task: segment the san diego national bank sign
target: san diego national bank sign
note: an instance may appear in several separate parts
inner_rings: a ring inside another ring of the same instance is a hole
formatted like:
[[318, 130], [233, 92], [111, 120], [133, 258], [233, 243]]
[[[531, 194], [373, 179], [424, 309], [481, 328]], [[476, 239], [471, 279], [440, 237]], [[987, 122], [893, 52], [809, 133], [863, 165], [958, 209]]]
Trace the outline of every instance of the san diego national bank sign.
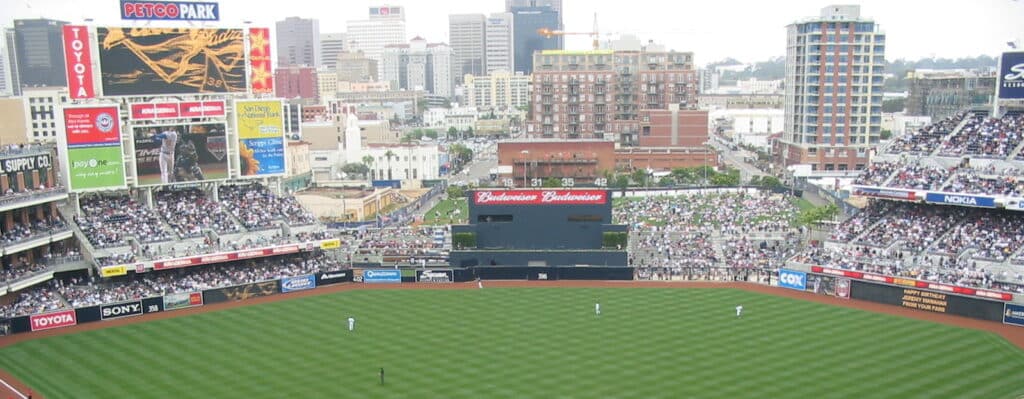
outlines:
[[1001, 99], [1024, 99], [1024, 52], [1004, 52], [1000, 63], [999, 80], [999, 92], [998, 97]]

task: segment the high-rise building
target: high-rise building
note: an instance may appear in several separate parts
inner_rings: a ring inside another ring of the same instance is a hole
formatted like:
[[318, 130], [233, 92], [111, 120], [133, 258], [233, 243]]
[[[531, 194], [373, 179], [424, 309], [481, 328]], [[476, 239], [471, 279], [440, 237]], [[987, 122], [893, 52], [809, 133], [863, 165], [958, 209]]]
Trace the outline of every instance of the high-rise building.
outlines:
[[529, 106], [530, 100], [531, 76], [525, 75], [520, 72], [513, 74], [507, 70], [493, 72], [485, 76], [475, 76], [469, 75], [465, 76], [465, 85], [467, 105], [482, 110], [492, 109], [497, 110], [510, 110]]
[[527, 124], [527, 134], [562, 139], [592, 138], [614, 140], [626, 145], [676, 147], [699, 147], [707, 138], [707, 112], [696, 110], [698, 79], [693, 64], [693, 54], [688, 52], [649, 51], [640, 47], [628, 51], [598, 50], [576, 51], [547, 51], [535, 53], [531, 100], [532, 110], [531, 117]]
[[19, 78], [16, 51], [16, 47], [15, 32], [13, 28], [6, 28], [4, 31], [4, 41], [5, 45], [4, 54], [6, 58], [5, 60], [5, 64], [8, 68], [7, 74], [10, 78], [9, 82], [10, 92], [13, 95], [21, 95], [21, 87]]
[[23, 104], [27, 122], [31, 126], [27, 137], [30, 142], [51, 143], [56, 143], [58, 131], [57, 119], [60, 112], [60, 105], [68, 101], [68, 92], [66, 87], [53, 87], [27, 86], [22, 89]]
[[274, 70], [275, 88], [275, 95], [286, 100], [299, 100], [304, 105], [312, 105], [317, 103], [318, 93], [318, 86], [317, 73], [315, 68], [306, 66], [292, 66], [288, 67], [279, 67]]
[[451, 48], [443, 43], [428, 43], [424, 38], [416, 37], [409, 44], [391, 45], [385, 48], [382, 66], [382, 74], [385, 80], [391, 83], [391, 89], [418, 90], [424, 90], [438, 97], [451, 97], [453, 93], [453, 80], [451, 74]]
[[361, 51], [349, 51], [339, 54], [337, 64], [337, 74], [339, 82], [359, 82], [363, 83], [368, 82], [377, 81], [378, 77], [378, 61], [369, 58]]
[[[564, 29], [564, 16], [562, 0], [505, 0], [505, 12], [511, 12], [515, 8], [538, 7], [549, 7], [554, 11], [558, 13], [558, 23], [557, 28], [561, 30]], [[560, 46], [559, 49], [564, 48]]]
[[452, 51], [452, 58], [457, 83], [461, 83], [463, 76], [467, 74], [474, 75], [481, 75], [485, 73], [485, 34], [484, 30], [485, 18], [484, 14], [451, 14], [449, 18], [449, 38]]
[[810, 164], [812, 171], [839, 171], [863, 169], [867, 163], [870, 148], [879, 143], [883, 96], [885, 35], [871, 19], [863, 18], [858, 5], [832, 5], [822, 9], [819, 17], [787, 25], [787, 50], [785, 84], [785, 121], [783, 138], [776, 143], [776, 153], [783, 165]]
[[[367, 57], [376, 61], [380, 66], [385, 47], [389, 45], [398, 45], [406, 43], [406, 27], [404, 7], [398, 6], [369, 7], [369, 18], [365, 20], [353, 20], [347, 21], [347, 43], [351, 51], [362, 51]], [[378, 68], [377, 80], [381, 79], [382, 68]]]
[[339, 55], [346, 50], [346, 43], [347, 37], [345, 33], [326, 33], [320, 35], [320, 52], [321, 66], [325, 67], [328, 71], [335, 71], [337, 62]]
[[24, 19], [14, 21], [13, 51], [14, 57], [12, 64], [17, 64], [18, 82], [21, 87], [58, 87], [67, 86], [64, 56], [62, 28], [68, 22], [45, 19]]
[[0, 96], [9, 96], [13, 94], [13, 89], [11, 77], [11, 67], [9, 62], [11, 59], [8, 55], [6, 41], [0, 41]]
[[336, 98], [338, 90], [338, 77], [337, 73], [330, 71], [325, 67], [323, 67], [317, 71], [317, 90], [319, 103]]
[[535, 7], [512, 7], [513, 19], [514, 69], [529, 75], [533, 70], [533, 59], [534, 53], [544, 50], [554, 50], [561, 49], [561, 36], [547, 37], [540, 35], [537, 31], [542, 28], [551, 29], [559, 25], [560, 18], [559, 13], [548, 6], [539, 6]]
[[317, 68], [321, 65], [320, 52], [320, 43], [319, 22], [315, 19], [307, 19], [296, 17], [289, 17], [284, 20], [276, 22], [276, 30], [278, 62], [278, 66], [306, 66]]
[[514, 26], [513, 15], [510, 13], [494, 13], [486, 20], [485, 29], [485, 61], [486, 65], [485, 74], [493, 74], [498, 71], [505, 71], [510, 72], [514, 71]]

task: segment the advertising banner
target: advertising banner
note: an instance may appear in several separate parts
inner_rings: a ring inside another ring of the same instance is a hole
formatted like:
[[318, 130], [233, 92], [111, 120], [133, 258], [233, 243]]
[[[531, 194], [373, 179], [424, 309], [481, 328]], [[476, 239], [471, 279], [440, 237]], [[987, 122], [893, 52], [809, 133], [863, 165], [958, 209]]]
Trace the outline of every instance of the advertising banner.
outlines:
[[796, 271], [785, 269], [779, 269], [779, 287], [788, 288], [802, 291], [806, 289], [807, 274], [804, 272]]
[[0, 174], [11, 174], [19, 172], [26, 172], [37, 169], [50, 168], [52, 164], [52, 162], [50, 154], [40, 154], [28, 156], [9, 158], [0, 161]]
[[192, 292], [190, 293], [178, 293], [165, 295], [163, 298], [163, 305], [165, 310], [174, 310], [198, 306], [202, 306], [204, 304], [202, 292]]
[[362, 281], [365, 283], [401, 283], [401, 271], [397, 269], [367, 269], [362, 271]]
[[154, 270], [161, 270], [216, 263], [287, 254], [302, 252], [304, 248], [297, 245], [283, 245], [280, 246], [223, 253], [211, 254], [198, 256], [157, 261], [153, 263]]
[[94, 189], [113, 189], [125, 187], [125, 172], [120, 139], [121, 135], [118, 108], [117, 106], [63, 108], [67, 162], [68, 168], [68, 184], [71, 191], [78, 191]]
[[235, 101], [236, 126], [239, 139], [240, 176], [261, 176], [286, 173], [285, 166], [284, 131], [282, 105], [280, 100], [261, 100], [257, 101]]
[[37, 331], [72, 326], [77, 324], [77, 320], [75, 310], [70, 309], [67, 310], [43, 314], [34, 315], [30, 317], [30, 325], [31, 331]]
[[161, 312], [163, 311], [163, 297], [152, 297], [148, 298], [144, 298], [142, 301], [143, 310], [145, 314]]
[[608, 192], [604, 190], [486, 190], [473, 192], [473, 200], [476, 205], [599, 205], [606, 204], [608, 200]]
[[916, 288], [892, 286], [859, 281], [852, 281], [851, 298], [865, 300], [931, 312], [951, 314], [992, 321], [1004, 321], [1004, 303], [923, 290]]
[[290, 277], [281, 279], [281, 292], [284, 293], [312, 289], [316, 287], [316, 275], [302, 275], [304, 276]]
[[227, 139], [226, 123], [213, 123], [170, 125], [156, 125], [134, 126], [133, 131], [137, 180], [137, 184], [141, 186], [224, 179], [228, 179]]
[[1006, 303], [1004, 306], [1003, 323], [1008, 324], [1020, 326], [1024, 326], [1024, 306], [1014, 304]]
[[107, 266], [101, 267], [101, 277], [112, 277], [126, 275], [128, 271], [128, 265], [115, 265], [113, 266]]
[[132, 120], [149, 120], [195, 118], [208, 117], [213, 118], [226, 116], [226, 109], [224, 100], [214, 100], [210, 101], [200, 101], [157, 103], [134, 103], [129, 105], [129, 118]]
[[836, 278], [836, 296], [840, 298], [846, 299], [850, 299], [850, 292], [852, 284], [850, 278]]
[[161, 28], [143, 27], [131, 28], [97, 27], [102, 93], [106, 96], [139, 96], [169, 94], [243, 93], [247, 91], [244, 41], [243, 32], [239, 29]]
[[853, 195], [863, 196], [876, 198], [880, 198], [902, 200], [913, 201], [917, 199], [915, 191], [910, 191], [894, 189], [887, 189], [875, 187], [853, 186]]
[[999, 99], [1024, 99], [1024, 52], [1003, 52], [1000, 64], [998, 95]]
[[176, 21], [219, 21], [219, 5], [214, 2], [200, 2], [160, 1], [140, 1], [120, 0], [121, 19], [128, 20], [153, 20]]
[[104, 320], [114, 319], [123, 317], [134, 316], [143, 314], [143, 307], [141, 301], [132, 301], [134, 302], [129, 302], [117, 304], [104, 305], [100, 307], [100, 311], [101, 319]]
[[68, 86], [69, 98], [76, 99], [94, 98], [96, 95], [94, 87], [90, 49], [88, 28], [84, 26], [70, 25], [64, 25], [62, 29], [66, 72]]
[[336, 249], [341, 247], [341, 239], [328, 239], [330, 240], [325, 240], [321, 242], [320, 247], [323, 250]]
[[230, 287], [213, 289], [203, 291], [203, 300], [204, 304], [212, 304], [229, 301], [238, 301], [258, 297], [273, 295], [278, 293], [278, 280], [273, 280]]
[[819, 266], [812, 266], [811, 271], [815, 273], [821, 273], [829, 275], [889, 284], [896, 284], [918, 288], [929, 289], [951, 293], [1005, 301], [1013, 301], [1013, 294], [988, 290], [957, 286], [950, 285], [904, 278], [896, 278], [889, 276], [883, 276], [855, 271], [827, 268]]
[[271, 53], [269, 33], [269, 28], [249, 28], [249, 35], [250, 47], [249, 58], [251, 74], [250, 79], [252, 87], [252, 93], [257, 94], [265, 94], [274, 92], [273, 74], [271, 60]]
[[342, 270], [340, 271], [331, 271], [323, 272], [317, 275], [317, 285], [320, 286], [352, 281], [351, 278], [351, 271]]
[[806, 291], [818, 294], [833, 296], [835, 295], [835, 276], [808, 274], [806, 280]]
[[979, 207], [994, 208], [995, 206], [995, 198], [991, 197], [972, 195], [954, 194], [934, 192], [928, 192], [926, 196], [925, 200], [932, 203], [969, 206]]
[[454, 272], [450, 269], [422, 269], [420, 270], [416, 270], [416, 282], [442, 283], [451, 283], [454, 279]]

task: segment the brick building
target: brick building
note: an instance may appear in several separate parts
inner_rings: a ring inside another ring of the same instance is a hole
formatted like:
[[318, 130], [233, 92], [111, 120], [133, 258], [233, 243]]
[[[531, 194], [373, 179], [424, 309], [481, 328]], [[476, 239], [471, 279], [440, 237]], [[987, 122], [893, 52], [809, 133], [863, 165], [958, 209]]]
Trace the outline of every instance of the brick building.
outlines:
[[280, 98], [289, 99], [301, 99], [304, 105], [309, 105], [316, 104], [318, 99], [318, 82], [316, 69], [312, 67], [281, 67], [274, 70], [275, 78], [275, 95]]
[[499, 168], [511, 166], [511, 173], [500, 174], [498, 180], [511, 179], [517, 187], [531, 186], [534, 179], [542, 180], [548, 178], [572, 178], [575, 185], [586, 184], [593, 184], [597, 178], [604, 176], [604, 173], [613, 171], [615, 167], [614, 142], [591, 139], [582, 139], [573, 141], [551, 140], [535, 140], [527, 141], [515, 140], [498, 142], [497, 147]]
[[677, 136], [695, 136], [703, 134], [706, 142], [707, 126], [695, 127], [690, 111], [697, 113], [704, 111], [697, 111], [698, 74], [693, 65], [693, 54], [688, 52], [647, 51], [644, 47], [625, 51], [602, 50], [582, 51], [542, 51], [534, 54], [533, 94], [531, 98], [532, 116], [526, 124], [527, 134], [533, 137], [573, 139], [588, 138], [612, 140], [625, 145], [643, 145], [643, 141], [656, 142], [664, 141], [653, 137], [673, 136], [663, 131], [673, 125], [664, 120], [665, 113], [655, 111], [669, 112], [671, 105], [688, 112], [671, 114], [678, 116], [677, 125], [694, 131], [675, 132]]

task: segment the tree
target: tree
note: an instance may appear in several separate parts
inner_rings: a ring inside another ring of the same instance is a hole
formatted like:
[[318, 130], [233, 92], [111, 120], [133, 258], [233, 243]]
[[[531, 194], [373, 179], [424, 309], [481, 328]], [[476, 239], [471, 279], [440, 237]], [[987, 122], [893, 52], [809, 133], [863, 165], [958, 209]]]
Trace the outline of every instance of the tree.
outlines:
[[629, 177], [626, 175], [617, 175], [614, 180], [614, 182], [613, 186], [617, 188], [627, 188], [629, 185]]
[[[366, 165], [368, 171], [371, 171], [370, 175], [372, 175], [372, 165], [374, 161], [374, 157], [370, 155], [366, 155], [361, 158], [363, 164]], [[368, 180], [371, 176], [367, 176]]]
[[738, 186], [740, 183], [740, 172], [736, 169], [729, 169], [723, 173], [716, 173], [713, 175], [709, 175], [710, 183], [716, 186]]
[[755, 176], [751, 181], [751, 185], [755, 185], [755, 179], [759, 178], [757, 181], [756, 185], [767, 188], [775, 188], [782, 187], [782, 182], [777, 178], [773, 176]]
[[447, 187], [447, 193], [449, 198], [461, 198], [466, 196], [466, 189], [460, 186], [452, 185]]
[[447, 130], [447, 137], [449, 140], [458, 137], [458, 130], [453, 126]]
[[837, 216], [839, 210], [837, 206], [833, 204], [829, 204], [825, 206], [806, 209], [800, 213], [797, 218], [797, 222], [802, 225], [815, 225], [825, 220], [831, 220]]
[[883, 101], [882, 108], [882, 112], [890, 113], [895, 112], [901, 112], [905, 110], [906, 99], [902, 98], [891, 98]]
[[670, 187], [674, 185], [675, 185], [675, 179], [670, 176], [663, 176], [665, 177], [661, 177], [657, 184], [662, 187]]
[[881, 130], [880, 135], [880, 139], [883, 140], [887, 140], [891, 138], [892, 136], [892, 131], [890, 130]]
[[466, 137], [470, 137], [474, 135], [474, 131], [472, 127], [467, 127], [464, 132], [464, 136]]
[[645, 169], [638, 169], [634, 171], [630, 174], [631, 180], [636, 184], [640, 186], [646, 186], [648, 181], [649, 175]]
[[431, 129], [427, 129], [424, 133], [425, 136], [431, 139], [435, 139], [435, 141], [438, 137], [438, 133], [437, 130]]
[[387, 171], [387, 180], [391, 180], [393, 179], [391, 162], [392, 157], [393, 157], [397, 158], [396, 154], [389, 149], [385, 154], [387, 165], [388, 170]]
[[345, 173], [351, 177], [353, 175], [361, 175], [365, 178], [369, 172], [369, 168], [365, 164], [361, 163], [347, 163], [340, 169]]
[[561, 181], [558, 179], [554, 177], [546, 177], [542, 182], [542, 187], [548, 188], [561, 187]]

